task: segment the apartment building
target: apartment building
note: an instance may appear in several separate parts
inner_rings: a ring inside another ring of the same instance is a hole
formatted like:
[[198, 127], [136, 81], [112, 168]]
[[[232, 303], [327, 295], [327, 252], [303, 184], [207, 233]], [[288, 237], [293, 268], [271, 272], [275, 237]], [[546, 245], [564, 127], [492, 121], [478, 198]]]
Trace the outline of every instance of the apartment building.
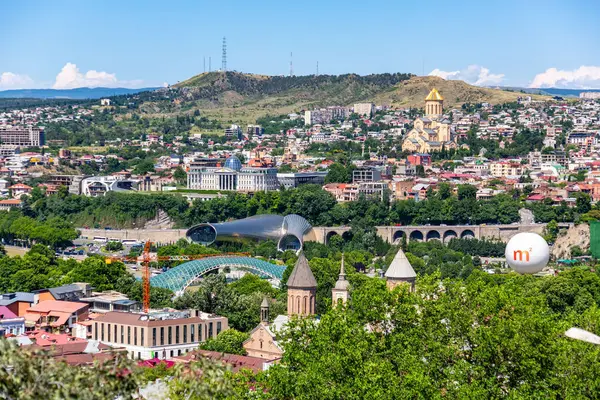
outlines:
[[372, 103], [356, 103], [353, 108], [354, 112], [355, 113], [359, 115], [364, 115], [369, 117], [373, 115], [375, 111], [375, 105]]
[[502, 162], [496, 162], [490, 163], [490, 174], [496, 177], [517, 176], [521, 176], [524, 171], [523, 167], [520, 163], [510, 162], [506, 162], [500, 161]]
[[179, 356], [197, 348], [200, 343], [214, 337], [224, 330], [228, 329], [228, 318], [191, 310], [189, 311], [176, 311], [152, 312], [148, 314], [140, 314], [112, 311], [99, 316], [94, 320], [92, 328], [92, 339], [113, 347], [125, 348], [130, 358], [143, 360], [155, 358], [168, 359]]
[[43, 128], [32, 128], [16, 127], [0, 126], [0, 142], [4, 145], [10, 145], [30, 147], [37, 147], [45, 145], [45, 136]]

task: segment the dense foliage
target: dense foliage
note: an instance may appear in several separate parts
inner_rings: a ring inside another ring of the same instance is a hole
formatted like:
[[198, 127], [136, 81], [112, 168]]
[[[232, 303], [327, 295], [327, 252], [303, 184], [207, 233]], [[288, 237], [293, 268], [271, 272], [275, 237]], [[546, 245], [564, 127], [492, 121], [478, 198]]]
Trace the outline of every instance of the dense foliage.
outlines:
[[[583, 307], [568, 307], [562, 310], [553, 306], [556, 301], [547, 292], [546, 286], [556, 284], [556, 276], [540, 279], [516, 275], [492, 276], [478, 272], [465, 279], [447, 279], [442, 281], [435, 275], [419, 280], [414, 294], [401, 287], [392, 292], [386, 290], [384, 281], [357, 275], [350, 277], [353, 289], [350, 303], [347, 308], [331, 310], [322, 315], [318, 325], [306, 320], [294, 320], [282, 338], [285, 351], [282, 363], [269, 369], [264, 386], [269, 389], [265, 398], [328, 399], [471, 398], [595, 398], [600, 388], [600, 347], [566, 338], [563, 333], [573, 325], [598, 332], [600, 316], [600, 277], [588, 272], [576, 271], [560, 277], [565, 289], [579, 290], [581, 279], [587, 282], [585, 290], [590, 296]], [[560, 290], [552, 294], [561, 299], [565, 297]]]

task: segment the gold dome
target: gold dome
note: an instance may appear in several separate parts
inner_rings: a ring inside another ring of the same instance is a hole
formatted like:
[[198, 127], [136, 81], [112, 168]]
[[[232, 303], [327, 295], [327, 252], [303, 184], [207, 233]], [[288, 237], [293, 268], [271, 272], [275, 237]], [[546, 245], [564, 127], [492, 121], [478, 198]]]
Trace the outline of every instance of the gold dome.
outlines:
[[433, 88], [428, 95], [425, 100], [426, 101], [443, 101], [443, 98], [437, 90], [438, 89]]

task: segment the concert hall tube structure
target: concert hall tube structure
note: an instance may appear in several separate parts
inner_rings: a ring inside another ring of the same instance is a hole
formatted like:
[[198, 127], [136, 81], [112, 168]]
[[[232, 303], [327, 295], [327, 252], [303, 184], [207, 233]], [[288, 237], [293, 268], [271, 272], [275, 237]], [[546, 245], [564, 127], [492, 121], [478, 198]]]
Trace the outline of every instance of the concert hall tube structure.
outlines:
[[303, 238], [312, 228], [309, 222], [302, 217], [294, 214], [283, 216], [271, 214], [262, 214], [234, 221], [221, 223], [204, 223], [192, 227], [187, 231], [186, 235], [191, 241], [207, 245], [219, 241], [234, 241], [255, 240], [257, 241], [271, 239], [277, 242], [278, 250], [282, 251], [289, 250], [300, 250], [303, 245]]

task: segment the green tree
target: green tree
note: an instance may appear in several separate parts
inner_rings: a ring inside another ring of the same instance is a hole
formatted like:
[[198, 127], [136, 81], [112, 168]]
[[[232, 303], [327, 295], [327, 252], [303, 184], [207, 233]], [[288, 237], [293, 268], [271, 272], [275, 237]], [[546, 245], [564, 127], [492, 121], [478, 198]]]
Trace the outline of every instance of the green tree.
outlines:
[[107, 251], [111, 252], [116, 251], [120, 251], [124, 249], [123, 244], [119, 241], [111, 241], [107, 243], [105, 247]]
[[154, 166], [154, 162], [150, 159], [147, 159], [140, 161], [135, 167], [133, 171], [134, 174], [143, 175], [145, 175], [149, 173], [155, 172]]
[[187, 183], [187, 174], [183, 168], [179, 166], [175, 170], [173, 174], [173, 178], [176, 180], [179, 185], [186, 185]]
[[247, 333], [240, 332], [234, 329], [228, 329], [219, 333], [216, 338], [210, 338], [199, 346], [205, 350], [216, 351], [224, 353], [233, 354], [245, 355], [246, 353], [243, 347], [243, 342], [249, 338], [249, 334]]

